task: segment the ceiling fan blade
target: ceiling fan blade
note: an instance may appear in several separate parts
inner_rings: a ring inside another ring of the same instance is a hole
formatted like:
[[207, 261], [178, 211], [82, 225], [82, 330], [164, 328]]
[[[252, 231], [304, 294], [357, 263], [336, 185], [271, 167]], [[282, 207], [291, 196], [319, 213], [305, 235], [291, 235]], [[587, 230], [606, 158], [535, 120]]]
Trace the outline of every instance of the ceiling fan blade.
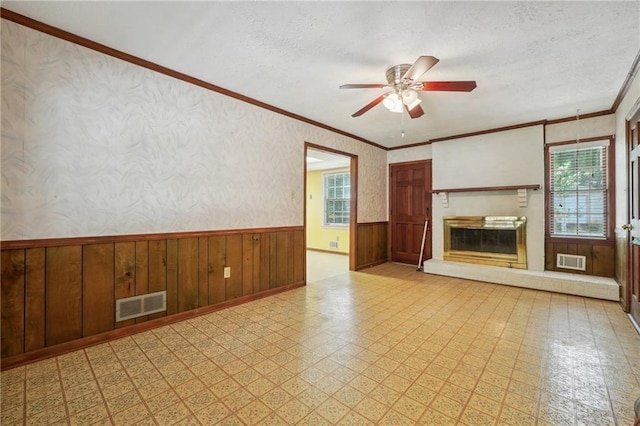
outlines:
[[439, 62], [439, 59], [432, 56], [420, 56], [401, 78], [405, 79], [416, 80], [431, 68]]
[[358, 117], [360, 116], [375, 106], [382, 102], [384, 95], [382, 95], [375, 99], [364, 107], [352, 115], [353, 118]]
[[417, 90], [428, 91], [448, 91], [469, 92], [475, 89], [477, 86], [475, 81], [442, 81], [438, 82], [422, 82], [422, 88]]
[[341, 89], [351, 89], [370, 88], [383, 88], [387, 86], [386, 84], [345, 84], [338, 87]]
[[415, 106], [410, 111], [406, 105], [405, 108], [412, 119], [418, 118], [422, 116], [424, 113], [424, 112], [420, 105]]

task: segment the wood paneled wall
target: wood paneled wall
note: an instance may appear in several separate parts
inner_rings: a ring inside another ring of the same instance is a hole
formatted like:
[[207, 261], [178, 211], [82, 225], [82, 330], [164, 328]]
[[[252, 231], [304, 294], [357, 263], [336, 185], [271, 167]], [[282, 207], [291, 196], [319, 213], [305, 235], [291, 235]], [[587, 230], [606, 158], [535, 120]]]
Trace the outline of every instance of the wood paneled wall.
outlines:
[[357, 223], [357, 231], [356, 270], [357, 270], [383, 263], [388, 261], [388, 222], [374, 222], [370, 223]]
[[[1, 253], [1, 357], [5, 358], [98, 334], [157, 318], [208, 306], [292, 284], [304, 284], [305, 249], [303, 227], [277, 229], [143, 236], [103, 237], [92, 239], [43, 240], [39, 245], [33, 242], [3, 242]], [[167, 290], [167, 308], [166, 312], [115, 323], [115, 299]], [[230, 278], [224, 279], [224, 266], [232, 268]]]
[[[564, 272], [614, 278], [615, 250], [615, 246], [609, 242], [605, 241], [601, 243], [597, 242], [586, 242], [582, 243], [578, 241], [569, 243], [565, 242], [556, 242], [547, 240], [545, 243], [545, 269], [551, 271]], [[568, 269], [556, 268], [557, 253], [580, 255], [586, 257], [586, 271], [579, 271]]]
[[615, 279], [620, 287], [620, 300], [622, 307], [625, 312], [629, 312], [630, 308], [630, 300], [628, 300], [627, 278], [628, 268], [628, 232], [626, 231], [615, 232], [616, 249], [615, 252]]

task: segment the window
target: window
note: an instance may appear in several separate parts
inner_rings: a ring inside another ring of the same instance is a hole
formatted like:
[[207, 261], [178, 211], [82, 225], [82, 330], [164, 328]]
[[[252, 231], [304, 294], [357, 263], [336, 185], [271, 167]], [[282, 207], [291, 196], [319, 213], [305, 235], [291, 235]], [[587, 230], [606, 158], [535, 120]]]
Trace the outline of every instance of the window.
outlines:
[[324, 225], [348, 225], [350, 214], [350, 197], [351, 189], [349, 172], [334, 173], [324, 174]]
[[609, 140], [563, 145], [550, 146], [549, 151], [549, 235], [556, 237], [608, 238], [610, 204], [608, 175], [609, 163]]

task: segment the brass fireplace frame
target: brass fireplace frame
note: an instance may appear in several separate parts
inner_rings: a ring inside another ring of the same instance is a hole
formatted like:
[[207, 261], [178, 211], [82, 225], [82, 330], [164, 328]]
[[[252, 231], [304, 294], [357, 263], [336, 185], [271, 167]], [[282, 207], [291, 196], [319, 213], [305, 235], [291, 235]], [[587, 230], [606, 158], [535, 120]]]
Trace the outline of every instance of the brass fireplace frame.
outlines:
[[[521, 269], [527, 269], [526, 244], [526, 218], [513, 216], [459, 216], [457, 217], [447, 217], [443, 218], [444, 228], [444, 260], [456, 261]], [[451, 249], [451, 228], [478, 229], [489, 229], [512, 230], [516, 230], [516, 248], [517, 254], [508, 254], [470, 251], [456, 250]]]

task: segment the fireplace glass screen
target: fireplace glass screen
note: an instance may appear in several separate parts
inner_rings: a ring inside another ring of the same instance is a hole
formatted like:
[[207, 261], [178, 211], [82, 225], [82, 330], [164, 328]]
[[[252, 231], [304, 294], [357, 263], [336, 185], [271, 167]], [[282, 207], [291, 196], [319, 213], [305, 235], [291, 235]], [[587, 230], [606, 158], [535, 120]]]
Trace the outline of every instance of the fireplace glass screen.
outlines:
[[484, 252], [517, 255], [516, 230], [477, 229], [463, 228], [451, 228], [451, 243], [451, 250]]
[[444, 245], [443, 256], [444, 260], [456, 261], [523, 269], [527, 269], [526, 250], [526, 218], [511, 216], [458, 216], [458, 217], [444, 217]]

